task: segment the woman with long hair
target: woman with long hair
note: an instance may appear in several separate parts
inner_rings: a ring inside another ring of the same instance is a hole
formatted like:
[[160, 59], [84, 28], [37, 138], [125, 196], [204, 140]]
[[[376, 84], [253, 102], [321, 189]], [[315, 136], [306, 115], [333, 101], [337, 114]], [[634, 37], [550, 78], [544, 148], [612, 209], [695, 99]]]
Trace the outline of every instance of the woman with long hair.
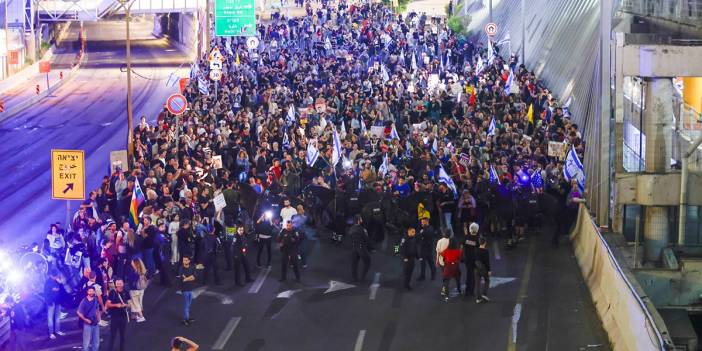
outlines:
[[460, 279], [461, 275], [459, 265], [460, 267], [461, 250], [455, 238], [450, 238], [448, 247], [440, 253], [443, 259], [443, 285], [441, 293], [442, 297], [447, 301], [450, 294], [449, 293], [449, 284], [451, 279], [455, 279], [459, 296], [461, 292], [461, 286]]
[[133, 258], [131, 261], [131, 268], [128, 275], [128, 279], [130, 286], [130, 309], [133, 314], [137, 316], [136, 321], [139, 323], [146, 321], [143, 314], [143, 298], [144, 292], [148, 284], [148, 280], [146, 276], [146, 268], [142, 260], [138, 258]]

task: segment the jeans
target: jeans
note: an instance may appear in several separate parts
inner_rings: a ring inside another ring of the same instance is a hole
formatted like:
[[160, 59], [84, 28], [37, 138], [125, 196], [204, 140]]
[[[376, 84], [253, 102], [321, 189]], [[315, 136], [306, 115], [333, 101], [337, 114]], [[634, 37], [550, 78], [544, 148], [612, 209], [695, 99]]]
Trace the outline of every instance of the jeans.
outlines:
[[452, 212], [444, 212], [443, 215], [444, 222], [443, 224], [445, 229], [449, 231], [452, 235], [453, 237], [452, 220]]
[[100, 342], [100, 328], [97, 324], [92, 325], [84, 324], [83, 329], [83, 351], [98, 351]]
[[114, 345], [115, 339], [119, 333], [119, 351], [125, 351], [124, 343], [125, 345], [125, 332], [127, 321], [126, 316], [122, 317], [116, 318], [113, 317], [110, 323], [110, 333], [109, 350], [112, 351]]
[[54, 334], [60, 331], [60, 319], [59, 319], [61, 312], [61, 308], [60, 304], [56, 303], [52, 303], [47, 305], [47, 320], [48, 324], [49, 334]]
[[192, 301], [192, 291], [182, 291], [182, 294], [184, 298], [183, 314], [184, 320], [189, 320], [190, 318], [190, 308]]

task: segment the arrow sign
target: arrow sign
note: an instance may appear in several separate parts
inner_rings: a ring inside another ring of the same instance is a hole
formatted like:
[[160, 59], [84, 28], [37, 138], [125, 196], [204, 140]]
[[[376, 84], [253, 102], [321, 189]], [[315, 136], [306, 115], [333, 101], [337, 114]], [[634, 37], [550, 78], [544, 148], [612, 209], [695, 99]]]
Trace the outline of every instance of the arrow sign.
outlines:
[[490, 277], [490, 288], [493, 288], [513, 281], [517, 279], [513, 277]]
[[295, 290], [290, 290], [284, 291], [280, 293], [275, 297], [279, 298], [289, 298], [296, 293], [302, 291], [302, 289], [293, 289]]
[[74, 187], [74, 183], [67, 183], [67, 185], [66, 187], [63, 191], [64, 194], [68, 192], [68, 191], [73, 189]]
[[325, 294], [337, 291], [342, 290], [353, 288], [356, 286], [354, 285], [332, 280], [329, 283], [329, 288], [322, 294]]

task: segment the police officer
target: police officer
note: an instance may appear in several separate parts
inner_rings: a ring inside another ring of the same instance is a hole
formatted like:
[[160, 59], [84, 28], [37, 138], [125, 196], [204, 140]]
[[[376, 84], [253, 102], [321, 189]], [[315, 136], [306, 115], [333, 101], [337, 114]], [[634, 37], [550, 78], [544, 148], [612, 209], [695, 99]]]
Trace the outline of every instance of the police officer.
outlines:
[[358, 267], [359, 261], [363, 260], [363, 268], [361, 276], [361, 280], [365, 280], [367, 274], [369, 269], [370, 261], [370, 239], [367, 232], [362, 225], [362, 216], [356, 214], [355, 219], [355, 223], [349, 230], [349, 234], [352, 244], [352, 253], [351, 257], [352, 261], [352, 275], [353, 281], [358, 281]]
[[281, 251], [282, 255], [281, 263], [282, 267], [282, 275], [280, 281], [282, 282], [287, 279], [287, 270], [289, 265], [292, 265], [296, 277], [296, 281], [300, 283], [299, 256], [299, 248], [302, 240], [302, 236], [298, 231], [294, 229], [292, 221], [289, 221], [285, 223], [284, 227], [276, 239]]
[[464, 263], [466, 267], [466, 281], [465, 296], [472, 296], [474, 292], [475, 276], [475, 263], [477, 256], [477, 251], [479, 244], [479, 225], [475, 222], [470, 224], [468, 234], [464, 240], [463, 247]]
[[250, 270], [247, 256], [248, 246], [248, 240], [246, 237], [243, 225], [239, 223], [237, 227], [237, 234], [234, 236], [232, 244], [235, 278], [235, 282], [237, 286], [244, 286], [241, 282], [241, 277], [242, 269], [247, 284], [253, 281], [250, 276]]
[[205, 255], [204, 261], [205, 265], [203, 277], [203, 284], [207, 284], [209, 272], [213, 271], [215, 283], [216, 285], [220, 285], [220, 281], [218, 268], [217, 257], [217, 252], [220, 246], [220, 242], [219, 238], [215, 235], [215, 231], [211, 230], [206, 236], [203, 240], [203, 247]]
[[421, 220], [421, 225], [417, 237], [419, 244], [419, 256], [421, 268], [419, 280], [421, 281], [425, 279], [425, 275], [426, 267], [429, 266], [431, 273], [431, 279], [435, 281], [436, 275], [436, 268], [433, 254], [435, 249], [434, 245], [435, 243], [437, 234], [433, 227], [430, 226], [428, 218], [424, 217]]
[[418, 243], [416, 237], [416, 229], [410, 226], [407, 230], [407, 234], [403, 237], [400, 243], [400, 254], [403, 260], [404, 284], [405, 289], [410, 290], [412, 289], [410, 283], [414, 269], [415, 261], [419, 256]]
[[229, 215], [225, 213], [225, 224], [223, 232], [223, 240], [222, 240], [225, 257], [226, 268], [227, 272], [232, 270], [233, 255], [233, 250], [232, 246], [236, 233], [236, 226], [235, 219]]

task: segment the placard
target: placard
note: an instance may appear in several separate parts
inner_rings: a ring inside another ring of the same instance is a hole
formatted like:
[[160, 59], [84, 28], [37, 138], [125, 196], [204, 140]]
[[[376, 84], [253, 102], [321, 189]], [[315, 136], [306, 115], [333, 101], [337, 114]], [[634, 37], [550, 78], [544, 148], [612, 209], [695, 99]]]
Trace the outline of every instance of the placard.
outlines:
[[371, 126], [370, 133], [371, 136], [375, 136], [378, 138], [383, 138], [384, 132], [384, 127], [380, 126]]
[[562, 158], [564, 153], [564, 143], [560, 142], [549, 141], [548, 146], [548, 156]]

